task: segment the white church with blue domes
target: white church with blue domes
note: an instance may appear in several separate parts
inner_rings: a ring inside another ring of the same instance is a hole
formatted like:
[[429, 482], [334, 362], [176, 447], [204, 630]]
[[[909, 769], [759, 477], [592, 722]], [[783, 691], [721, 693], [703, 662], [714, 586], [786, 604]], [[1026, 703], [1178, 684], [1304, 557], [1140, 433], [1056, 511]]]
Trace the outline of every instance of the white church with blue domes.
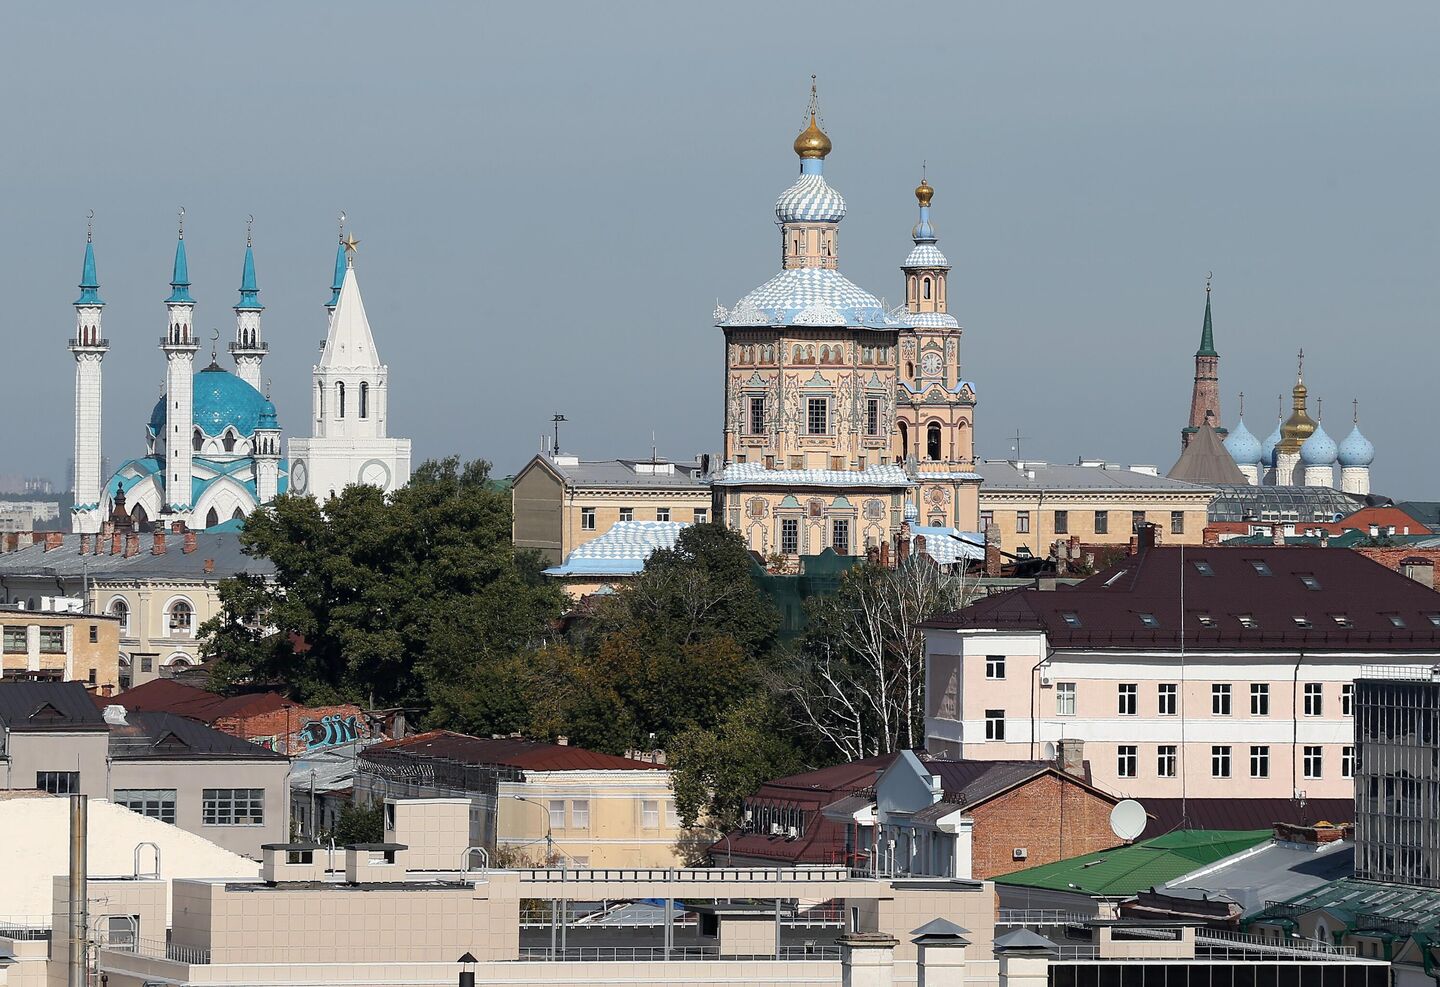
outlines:
[[[147, 420], [145, 455], [125, 460], [111, 476], [102, 478], [101, 363], [110, 346], [101, 329], [104, 302], [100, 299], [93, 243], [87, 238], [75, 336], [68, 346], [76, 360], [76, 396], [73, 531], [94, 533], [109, 519], [141, 529], [182, 523], [190, 529], [211, 529], [241, 520], [288, 490], [307, 492], [282, 452], [281, 431], [275, 406], [261, 390], [261, 367], [269, 348], [263, 337], [253, 247], [247, 236], [233, 341], [228, 348], [236, 366], [233, 372], [219, 365], [214, 333], [209, 363], [196, 373], [195, 358], [201, 347], [194, 330], [194, 311], [183, 224], [177, 241], [165, 331], [159, 346], [167, 359], [163, 392]], [[370, 482], [388, 491], [409, 480], [410, 440], [388, 438], [384, 432], [389, 373], [376, 355], [353, 273], [353, 237], [338, 248], [327, 351], [346, 346], [335, 339], [337, 321], [350, 339], [360, 322], [369, 347], [362, 355], [348, 351], [343, 383], [329, 369], [316, 366], [315, 438], [301, 440], [307, 455], [324, 459], [338, 480], [327, 489], [336, 492], [348, 482]], [[369, 441], [358, 452], [353, 442], [326, 442], [326, 435], [359, 429]], [[337, 390], [327, 411], [324, 390]], [[346, 381], [355, 395], [347, 401]]]

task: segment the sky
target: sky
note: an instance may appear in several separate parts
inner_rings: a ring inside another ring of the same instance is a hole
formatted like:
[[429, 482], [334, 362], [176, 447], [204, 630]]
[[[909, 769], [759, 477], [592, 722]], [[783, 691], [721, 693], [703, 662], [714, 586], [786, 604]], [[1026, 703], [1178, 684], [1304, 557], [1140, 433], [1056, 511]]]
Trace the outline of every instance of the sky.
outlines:
[[355, 261], [378, 349], [390, 370], [390, 434], [413, 437], [414, 457], [488, 458], [502, 475], [520, 468], [563, 412], [562, 450], [590, 458], [649, 455], [691, 456], [721, 446], [722, 338], [711, 317], [780, 268], [773, 202], [799, 171], [790, 143], [802, 127], [813, 72], [833, 149], [824, 173], [849, 203], [838, 241], [841, 271], [897, 304], [922, 161], [936, 190], [933, 216], [951, 264], [950, 307], [963, 326], [962, 371], [977, 384], [976, 454], [1011, 459], [1018, 432], [1024, 458], [1072, 463], [1079, 457], [1171, 467], [1186, 416], [1209, 271], [1225, 425], [1233, 425], [1242, 390], [1249, 429], [1264, 438], [1305, 348], [1305, 378], [1336, 441], [1349, 432], [1353, 398], [1377, 454], [1374, 488], [1396, 498], [1440, 498], [1433, 391], [1440, 354], [1440, 207], [1435, 178], [1440, 145], [1440, 6], [1433, 3], [746, 3], [352, 3], [23, 5], [7, 9], [0, 58], [7, 110], [0, 160], [1, 470], [65, 478], [73, 440], [73, 360], [67, 353], [89, 209], [105, 301], [104, 447], [113, 467], [144, 452], [144, 427], [164, 376], [159, 348], [179, 207], [183, 205], [198, 334], [232, 340], [247, 216], [252, 215], [272, 396], [288, 436], [308, 429], [310, 369], [323, 339], [339, 211], [361, 242]]

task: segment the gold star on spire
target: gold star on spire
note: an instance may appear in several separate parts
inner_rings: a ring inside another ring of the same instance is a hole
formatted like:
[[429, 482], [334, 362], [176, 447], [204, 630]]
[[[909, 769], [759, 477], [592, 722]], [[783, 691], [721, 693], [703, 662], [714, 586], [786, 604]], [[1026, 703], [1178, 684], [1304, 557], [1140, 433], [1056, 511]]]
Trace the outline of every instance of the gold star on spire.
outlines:
[[347, 266], [353, 267], [354, 255], [360, 242], [351, 231], [341, 242], [344, 246], [347, 257]]

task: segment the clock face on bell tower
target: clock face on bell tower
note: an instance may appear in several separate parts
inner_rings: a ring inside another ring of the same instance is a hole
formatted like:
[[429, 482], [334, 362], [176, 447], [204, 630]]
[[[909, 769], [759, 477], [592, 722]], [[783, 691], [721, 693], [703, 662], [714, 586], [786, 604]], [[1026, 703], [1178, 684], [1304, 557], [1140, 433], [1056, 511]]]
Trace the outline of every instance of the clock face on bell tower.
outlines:
[[943, 357], [937, 352], [931, 351], [924, 354], [921, 361], [921, 367], [922, 375], [926, 377], [939, 377], [943, 369]]

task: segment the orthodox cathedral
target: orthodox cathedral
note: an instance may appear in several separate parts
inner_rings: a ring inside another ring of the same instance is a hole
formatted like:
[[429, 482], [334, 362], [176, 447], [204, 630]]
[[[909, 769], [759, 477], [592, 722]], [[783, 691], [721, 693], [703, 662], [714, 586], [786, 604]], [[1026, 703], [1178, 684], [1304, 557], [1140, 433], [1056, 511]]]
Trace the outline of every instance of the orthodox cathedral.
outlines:
[[912, 246], [901, 265], [906, 303], [893, 309], [839, 273], [838, 228], [846, 213], [846, 200], [826, 180], [823, 169], [833, 143], [820, 127], [813, 85], [808, 125], [794, 142], [801, 175], [776, 200], [774, 215], [780, 234], [782, 271], [715, 316], [726, 343], [723, 466], [711, 478], [716, 516], [744, 535], [750, 548], [767, 556], [813, 555], [826, 548], [853, 555], [894, 542], [903, 530], [952, 545], [942, 534], [974, 533], [978, 526], [979, 473], [975, 473], [972, 430], [976, 388], [961, 376], [959, 323], [948, 312], [948, 264], [929, 213], [935, 190], [924, 179], [915, 191], [919, 214], [911, 233]]
[[289, 461], [282, 454], [281, 431], [275, 406], [261, 390], [261, 367], [269, 348], [263, 337], [253, 246], [248, 234], [230, 353], [236, 366], [233, 373], [219, 365], [214, 332], [209, 364], [196, 372], [193, 365], [201, 346], [194, 330], [194, 309], [182, 221], [177, 241], [162, 349], [167, 364], [163, 392], [148, 417], [145, 454], [124, 461], [112, 477], [102, 477], [102, 361], [110, 346], [104, 336], [93, 237], [87, 236], [74, 339], [68, 345], [76, 361], [74, 531], [98, 532], [104, 519], [139, 528], [182, 523], [192, 529], [209, 528], [244, 517], [286, 491], [327, 495], [352, 482], [372, 483], [388, 491], [409, 480], [410, 440], [386, 438], [388, 372], [376, 355], [353, 267], [354, 238], [340, 242], [330, 304], [330, 329], [320, 363], [312, 369], [316, 391], [312, 438], [292, 440]]

